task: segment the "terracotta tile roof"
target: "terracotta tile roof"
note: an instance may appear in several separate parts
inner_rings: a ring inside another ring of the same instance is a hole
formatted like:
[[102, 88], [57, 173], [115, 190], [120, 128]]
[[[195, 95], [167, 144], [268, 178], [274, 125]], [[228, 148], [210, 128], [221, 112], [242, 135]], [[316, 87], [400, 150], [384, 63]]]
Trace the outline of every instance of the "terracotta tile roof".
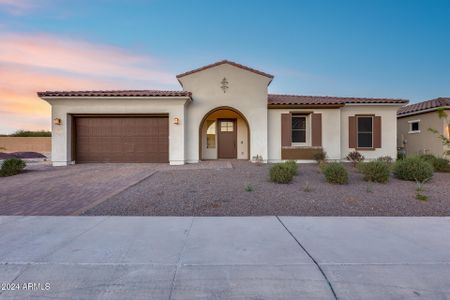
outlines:
[[433, 99], [425, 101], [418, 103], [408, 105], [400, 108], [397, 113], [398, 116], [406, 115], [419, 113], [423, 111], [432, 109], [436, 109], [440, 107], [450, 107], [450, 98], [445, 98], [441, 97], [439, 98]]
[[274, 76], [269, 74], [240, 64], [227, 60], [223, 60], [218, 62], [201, 67], [178, 75], [175, 77], [179, 78], [198, 72], [217, 66], [224, 64], [228, 64], [254, 73], [273, 79]]
[[376, 104], [380, 103], [397, 104], [404, 104], [408, 103], [408, 100], [400, 99], [378, 98], [367, 98], [345, 97], [323, 96], [312, 96], [294, 95], [290, 95], [268, 94], [268, 104], [273, 106], [280, 105], [331, 105], [360, 104], [368, 104], [372, 103]]
[[51, 91], [39, 92], [37, 93], [39, 97], [179, 97], [181, 96], [190, 97], [192, 93], [185, 91], [178, 91], [156, 90], [99, 90], [95, 91]]

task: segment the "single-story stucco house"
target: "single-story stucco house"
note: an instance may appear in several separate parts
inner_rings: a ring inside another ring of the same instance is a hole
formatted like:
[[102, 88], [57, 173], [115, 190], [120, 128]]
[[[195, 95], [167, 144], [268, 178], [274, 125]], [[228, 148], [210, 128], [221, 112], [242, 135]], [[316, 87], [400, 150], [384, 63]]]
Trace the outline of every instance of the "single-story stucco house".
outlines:
[[[398, 139], [397, 139], [399, 147], [404, 149], [407, 154], [433, 154], [437, 156], [442, 156], [450, 149], [444, 145], [437, 135], [429, 130], [429, 128], [436, 130], [439, 135], [450, 138], [450, 98], [441, 97], [405, 106], [399, 109], [397, 115]], [[439, 114], [438, 109], [446, 114]]]
[[101, 91], [56, 91], [39, 92], [38, 96], [50, 103], [52, 107], [52, 164], [58, 166], [81, 162], [168, 162], [173, 165], [198, 162], [202, 160], [227, 159], [255, 160], [258, 156], [264, 162], [276, 162], [288, 159], [299, 160], [311, 160], [316, 152], [323, 149], [330, 159], [340, 160], [346, 157], [348, 153], [356, 149], [369, 159], [384, 156], [396, 157], [397, 110], [408, 102], [400, 99], [359, 98], [268, 94], [268, 87], [273, 79], [272, 75], [230, 61], [224, 60], [176, 76], [183, 91], [133, 90]]

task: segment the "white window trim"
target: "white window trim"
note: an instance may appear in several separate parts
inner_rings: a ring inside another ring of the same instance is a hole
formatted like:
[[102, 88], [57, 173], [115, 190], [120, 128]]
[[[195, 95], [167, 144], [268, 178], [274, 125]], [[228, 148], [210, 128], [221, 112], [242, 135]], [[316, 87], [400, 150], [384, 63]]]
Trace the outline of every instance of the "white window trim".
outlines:
[[[420, 130], [420, 121], [422, 120], [418, 119], [416, 120], [412, 120], [408, 121], [409, 130], [408, 133], [411, 134], [418, 133], [422, 132]], [[419, 130], [411, 130], [412, 126], [412, 123], [419, 123]]]
[[[359, 116], [356, 116], [356, 148], [361, 150], [368, 149], [374, 149], [374, 116], [370, 115], [363, 115]], [[372, 140], [371, 147], [360, 147], [359, 144], [359, 131], [358, 122], [358, 118], [371, 118], [372, 122], [372, 129], [371, 134]]]
[[[296, 116], [300, 116], [305, 117], [306, 121], [305, 126], [305, 141], [304, 143], [296, 142], [291, 142], [291, 146], [296, 147], [307, 147], [311, 146], [311, 140], [310, 136], [311, 132], [311, 121], [310, 114], [302, 114], [301, 112], [297, 113], [293, 112], [292, 115], [292, 117]], [[291, 135], [292, 133], [292, 128], [291, 130]]]

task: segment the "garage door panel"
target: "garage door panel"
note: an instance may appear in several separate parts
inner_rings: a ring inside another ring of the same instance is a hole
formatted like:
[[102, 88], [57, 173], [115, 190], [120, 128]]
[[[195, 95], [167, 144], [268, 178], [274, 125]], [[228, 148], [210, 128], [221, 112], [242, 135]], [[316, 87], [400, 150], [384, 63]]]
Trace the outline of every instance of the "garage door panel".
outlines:
[[168, 162], [168, 117], [108, 117], [80, 117], [75, 119], [76, 133], [76, 158], [77, 162]]

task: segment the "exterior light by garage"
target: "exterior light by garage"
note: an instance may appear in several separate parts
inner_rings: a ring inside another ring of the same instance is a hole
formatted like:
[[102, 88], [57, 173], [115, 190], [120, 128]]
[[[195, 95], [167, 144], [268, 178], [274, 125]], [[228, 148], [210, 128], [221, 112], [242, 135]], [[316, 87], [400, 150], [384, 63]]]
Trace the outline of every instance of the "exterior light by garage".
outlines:
[[178, 117], [174, 117], [173, 122], [173, 124], [178, 125], [180, 124], [180, 119]]
[[54, 118], [53, 122], [55, 126], [56, 125], [61, 125], [62, 124], [62, 120], [59, 118]]

